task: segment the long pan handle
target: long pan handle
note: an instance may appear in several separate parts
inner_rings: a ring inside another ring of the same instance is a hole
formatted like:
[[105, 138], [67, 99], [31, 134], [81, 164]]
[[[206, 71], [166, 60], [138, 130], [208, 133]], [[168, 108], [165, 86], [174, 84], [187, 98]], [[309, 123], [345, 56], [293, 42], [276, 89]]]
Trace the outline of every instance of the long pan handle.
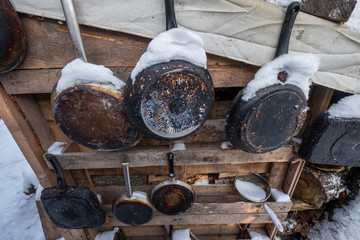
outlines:
[[80, 31], [75, 11], [74, 7], [73, 2], [72, 0], [61, 0], [62, 7], [63, 9], [67, 24], [74, 47], [74, 49], [76, 57], [84, 61], [85, 62], [87, 62], [87, 60], [85, 52], [81, 38]]
[[53, 154], [48, 153], [44, 155], [46, 156], [45, 157], [50, 163], [53, 167], [56, 177], [57, 187], [60, 191], [65, 189], [66, 187], [66, 183], [64, 174], [60, 164], [57, 160]]
[[292, 30], [296, 17], [300, 10], [300, 3], [296, 1], [290, 4], [287, 9], [284, 22], [282, 26], [281, 32], [276, 52], [275, 57], [276, 58], [283, 54], [289, 53], [288, 52], [290, 38]]
[[174, 0], [165, 0], [165, 4], [166, 22], [166, 30], [169, 30], [173, 28], [177, 28], [177, 24], [175, 15], [174, 4]]
[[121, 155], [120, 157], [121, 163], [123, 170], [125, 183], [126, 191], [126, 196], [129, 198], [131, 198], [133, 194], [132, 192], [130, 180], [129, 167], [129, 163], [128, 156], [126, 155]]
[[168, 153], [167, 154], [168, 161], [169, 167], [169, 174], [170, 180], [173, 180], [175, 178], [174, 169], [174, 153], [170, 152]]

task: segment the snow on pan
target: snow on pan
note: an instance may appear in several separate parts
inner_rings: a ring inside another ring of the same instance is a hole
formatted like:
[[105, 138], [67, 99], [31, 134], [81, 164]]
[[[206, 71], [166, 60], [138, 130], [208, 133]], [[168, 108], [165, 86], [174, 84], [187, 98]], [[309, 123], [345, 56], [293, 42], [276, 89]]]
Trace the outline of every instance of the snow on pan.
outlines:
[[172, 60], [184, 60], [206, 69], [206, 65], [207, 61], [206, 54], [204, 48], [203, 49], [204, 44], [201, 38], [197, 35], [188, 30], [179, 28], [175, 28], [161, 33], [152, 40], [149, 44], [147, 50], [141, 57], [137, 63], [131, 74], [131, 78], [134, 84], [136, 75], [143, 70], [150, 66], [160, 63], [164, 62], [168, 62]]
[[235, 186], [237, 190], [242, 196], [251, 201], [257, 202], [262, 201], [266, 198], [266, 192], [260, 187], [253, 183], [245, 181], [239, 180], [241, 179], [236, 179], [235, 184]]
[[[277, 84], [291, 84], [296, 86], [300, 88], [304, 93], [307, 100], [309, 92], [309, 88], [311, 84], [310, 77], [315, 74], [320, 64], [320, 58], [312, 54], [304, 53], [298, 53], [294, 54], [284, 54], [262, 66], [255, 75], [254, 79], [248, 83], [246, 87], [243, 89], [243, 93], [242, 100], [247, 101], [256, 96], [256, 91], [263, 88], [273, 85]], [[282, 82], [277, 79], [278, 73], [286, 70], [287, 78], [285, 83]]]
[[74, 86], [78, 84], [88, 84], [92, 83], [103, 84], [109, 84], [113, 85], [117, 89], [121, 89], [126, 84], [112, 74], [114, 73], [109, 69], [101, 65], [92, 64], [90, 63], [86, 63], [80, 59], [76, 59], [66, 65], [62, 70], [62, 74], [57, 84], [56, 88], [56, 92], [59, 93], [66, 89]]
[[327, 111], [327, 112], [331, 118], [339, 117], [354, 118], [360, 118], [360, 94], [355, 94], [357, 95], [353, 95], [342, 98], [340, 101], [335, 104], [332, 105]]

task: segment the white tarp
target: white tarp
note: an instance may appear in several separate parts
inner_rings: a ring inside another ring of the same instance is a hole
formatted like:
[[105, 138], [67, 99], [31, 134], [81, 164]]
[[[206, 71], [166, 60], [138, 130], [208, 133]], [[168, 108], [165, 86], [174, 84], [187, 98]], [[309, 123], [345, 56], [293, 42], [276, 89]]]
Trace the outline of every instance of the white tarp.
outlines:
[[[195, 32], [204, 40], [206, 52], [259, 66], [273, 59], [279, 35], [284, 18], [284, 8], [258, 0], [210, 0], [204, 1], [182, 0], [175, 0], [176, 17], [179, 27], [187, 28]], [[313, 53], [321, 57], [321, 64], [319, 70], [312, 79], [315, 83], [347, 92], [360, 93], [360, 33], [353, 33], [345, 27], [335, 23], [300, 12], [296, 20], [290, 43], [290, 52], [298, 52]], [[75, 7], [79, 22], [81, 24], [153, 38], [165, 29], [164, 0], [74, 0]], [[60, 0], [10, 0], [15, 8], [19, 12], [57, 19], [64, 20]]]

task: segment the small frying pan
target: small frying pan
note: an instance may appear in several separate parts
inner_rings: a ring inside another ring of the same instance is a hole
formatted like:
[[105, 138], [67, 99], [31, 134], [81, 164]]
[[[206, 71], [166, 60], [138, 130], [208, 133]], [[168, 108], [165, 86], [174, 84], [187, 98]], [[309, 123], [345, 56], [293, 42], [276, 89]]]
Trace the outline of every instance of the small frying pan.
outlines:
[[0, 66], [0, 73], [5, 73], [10, 71], [14, 69], [20, 65], [24, 58], [25, 52], [25, 37], [21, 23], [19, 18], [17, 14], [13, 8], [9, 0], [2, 0], [0, 3]]
[[246, 199], [253, 202], [263, 202], [264, 208], [275, 225], [280, 232], [283, 232], [283, 227], [281, 223], [275, 214], [265, 202], [271, 195], [271, 189], [269, 184], [267, 180], [260, 175], [256, 173], [250, 173], [252, 174], [242, 175], [237, 174], [235, 178], [235, 186], [240, 195]]
[[[123, 96], [123, 88], [117, 90], [112, 84], [94, 83], [81, 84], [77, 84], [61, 91], [57, 93], [57, 84], [54, 88], [51, 97], [54, 118], [60, 129], [70, 138], [76, 142], [86, 147], [97, 150], [120, 150], [133, 145], [137, 141], [138, 132], [135, 127], [131, 124], [126, 114]], [[87, 61], [80, 34], [79, 26], [76, 17], [73, 4], [71, 0], [61, 0], [62, 4], [77, 58], [87, 62]], [[120, 85], [123, 84], [119, 79]]]
[[113, 205], [112, 205], [114, 216], [120, 221], [126, 224], [135, 226], [144, 224], [148, 222], [152, 219], [154, 215], [154, 211], [153, 207], [150, 202], [148, 194], [140, 191], [132, 192], [129, 173], [129, 161], [127, 155], [121, 155], [121, 163], [124, 173], [125, 184], [126, 188], [126, 192], [120, 195], [113, 200]]
[[184, 182], [175, 179], [174, 170], [174, 155], [171, 151], [167, 156], [169, 163], [169, 174], [170, 180], [162, 182], [155, 187], [152, 192], [152, 200], [153, 204], [157, 210], [165, 214], [170, 215], [179, 215], [183, 213], [192, 206], [195, 201], [195, 194], [191, 186]]
[[[150, 66], [138, 73], [133, 81], [130, 76], [126, 88], [126, 98], [128, 115], [130, 119], [142, 133], [152, 138], [160, 140], [175, 140], [184, 138], [200, 128], [206, 120], [210, 112], [214, 99], [214, 91], [212, 79], [207, 69], [195, 65], [185, 60], [173, 59], [168, 62], [164, 62]], [[177, 27], [173, 0], [165, 0], [166, 18], [166, 29], [169, 30]]]
[[41, 201], [47, 214], [51, 220], [57, 227], [69, 229], [94, 228], [101, 226], [105, 221], [105, 211], [102, 207], [97, 197], [91, 189], [86, 187], [70, 187], [66, 185], [64, 174], [60, 165], [56, 158], [51, 154], [46, 154], [45, 158], [50, 162], [54, 169], [56, 175], [57, 187], [46, 188], [41, 193]]
[[[304, 110], [306, 109], [306, 98], [302, 90], [297, 86], [290, 84], [275, 84], [258, 90], [255, 96], [247, 101], [241, 100], [245, 90], [240, 91], [233, 101], [228, 114], [225, 127], [227, 137], [232, 145], [247, 152], [254, 153], [262, 153], [271, 151], [276, 149], [287, 143], [299, 130], [303, 123], [305, 116]], [[297, 15], [300, 9], [300, 4], [297, 2], [293, 2], [288, 7], [284, 22], [282, 28], [275, 57], [288, 53], [288, 47], [290, 39], [290, 35]], [[286, 72], [280, 72], [277, 77], [281, 82], [286, 82]]]
[[[349, 166], [360, 166], [360, 118], [348, 117], [332, 117], [329, 112], [329, 110], [319, 115], [309, 127], [306, 138], [302, 142], [298, 152], [299, 156], [309, 162], [319, 164]], [[360, 110], [360, 109], [352, 109], [355, 112]], [[349, 96], [348, 99], [355, 96]]]

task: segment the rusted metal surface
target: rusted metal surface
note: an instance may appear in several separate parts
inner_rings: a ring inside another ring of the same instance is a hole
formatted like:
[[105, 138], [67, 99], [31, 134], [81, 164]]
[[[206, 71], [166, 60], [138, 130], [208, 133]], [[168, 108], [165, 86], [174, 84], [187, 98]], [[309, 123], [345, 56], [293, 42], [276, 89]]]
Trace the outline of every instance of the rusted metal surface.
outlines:
[[14, 69], [21, 64], [25, 54], [25, 38], [21, 23], [16, 13], [11, 4], [8, 0], [2, 0], [0, 3], [0, 73], [8, 72]]
[[304, 122], [304, 111], [306, 108], [306, 99], [301, 89], [293, 85], [287, 84], [285, 85], [274, 85], [262, 89], [257, 92], [256, 96], [248, 101], [241, 100], [242, 92], [236, 97], [230, 109], [225, 128], [228, 139], [234, 146], [248, 152], [255, 153], [262, 153], [271, 151], [279, 148], [291, 140], [291, 139], [299, 130]]
[[131, 124], [126, 114], [122, 91], [117, 91], [93, 84], [81, 84], [67, 89], [54, 97], [53, 104], [53, 114], [56, 122], [60, 129], [71, 139], [84, 146], [97, 150], [117, 150], [126, 148], [134, 144], [137, 140], [138, 132]]
[[126, 99], [128, 116], [141, 132], [150, 137], [160, 140], [174, 140], [184, 138], [201, 127], [209, 115], [214, 99], [214, 92], [212, 80], [207, 70], [194, 65], [185, 61], [174, 60], [167, 63], [162, 63], [154, 65], [144, 70], [137, 75], [134, 84], [130, 78], [126, 90]]

